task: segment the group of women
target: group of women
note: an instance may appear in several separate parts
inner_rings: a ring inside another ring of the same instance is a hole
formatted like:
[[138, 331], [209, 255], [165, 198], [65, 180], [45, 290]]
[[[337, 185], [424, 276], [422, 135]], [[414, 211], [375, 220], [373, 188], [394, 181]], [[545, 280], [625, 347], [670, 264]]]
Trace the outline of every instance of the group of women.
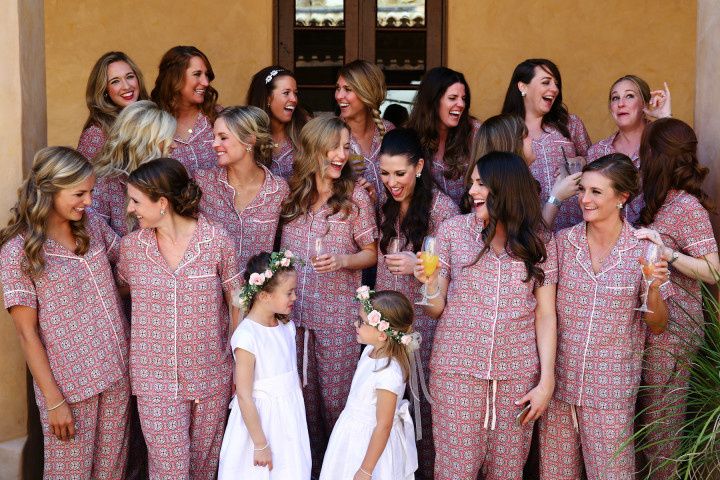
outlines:
[[[232, 300], [249, 257], [280, 246], [307, 260], [298, 269], [297, 299], [291, 317], [297, 327], [298, 365], [305, 400], [314, 470], [317, 476], [332, 428], [345, 405], [359, 352], [351, 323], [358, 314], [353, 298], [362, 276], [375, 276], [376, 289], [398, 290], [413, 301], [422, 287], [430, 305], [415, 306], [415, 328], [423, 337], [419, 363], [430, 388], [413, 413], [423, 432], [418, 443], [419, 479], [521, 479], [537, 421], [540, 479], [606, 478], [629, 479], [641, 467], [655, 478], [671, 478], [675, 434], [682, 424], [691, 357], [703, 338], [699, 280], [714, 284], [720, 263], [708, 216], [714, 207], [700, 186], [708, 171], [697, 162], [697, 139], [689, 125], [670, 117], [669, 90], [654, 91], [640, 78], [629, 74], [611, 84], [608, 105], [618, 131], [593, 145], [581, 120], [563, 105], [561, 72], [549, 59], [531, 59], [520, 63], [512, 74], [501, 113], [482, 122], [470, 116], [470, 88], [462, 73], [440, 66], [424, 76], [406, 126], [395, 126], [379, 117], [386, 90], [382, 71], [370, 62], [353, 61], [340, 69], [335, 92], [339, 116], [311, 116], [302, 108], [293, 72], [279, 66], [266, 67], [252, 78], [245, 106], [220, 107], [209, 58], [195, 47], [177, 46], [164, 55], [150, 96], [138, 66], [123, 52], [107, 52], [94, 66], [87, 86], [88, 119], [76, 150], [52, 146], [41, 150], [20, 190], [10, 223], [0, 234], [0, 268], [5, 304], [13, 318], [31, 372], [44, 431], [46, 478], [124, 478], [129, 438], [141, 435], [131, 428], [133, 394], [148, 451], [150, 478], [214, 478], [231, 391], [232, 363], [228, 339], [239, 318]], [[642, 426], [663, 419], [637, 460], [630, 438], [636, 413]], [[427, 236], [438, 238], [439, 272], [428, 276], [417, 256]]]

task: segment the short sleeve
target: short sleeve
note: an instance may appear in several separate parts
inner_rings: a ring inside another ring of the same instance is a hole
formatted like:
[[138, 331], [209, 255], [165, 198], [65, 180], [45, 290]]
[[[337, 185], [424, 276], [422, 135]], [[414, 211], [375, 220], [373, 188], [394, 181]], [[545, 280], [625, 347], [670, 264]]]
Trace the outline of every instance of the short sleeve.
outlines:
[[115, 266], [115, 278], [118, 287], [124, 287], [129, 286], [129, 282], [130, 278], [129, 273], [129, 259], [130, 243], [135, 235], [124, 237], [120, 242], [118, 257]]
[[590, 138], [585, 126], [581, 119], [575, 115], [570, 115], [568, 127], [571, 139], [575, 147], [577, 155], [586, 156], [591, 145]]
[[363, 188], [356, 184], [353, 194], [353, 201], [357, 208], [356, 214], [352, 221], [352, 235], [357, 245], [361, 248], [376, 241], [378, 235], [375, 217], [375, 210], [370, 198]]
[[375, 390], [387, 390], [397, 395], [399, 399], [403, 398], [405, 390], [405, 384], [401, 367], [395, 359], [391, 360], [389, 365], [385, 366], [387, 359], [379, 359], [378, 362], [380, 364], [379, 368], [375, 373]]
[[[241, 278], [234, 244], [228, 235], [223, 229], [218, 231], [221, 260], [219, 266], [219, 273], [222, 284], [223, 291], [228, 294], [241, 287]], [[216, 226], [213, 228], [220, 228]]]
[[246, 318], [240, 322], [240, 323], [231, 337], [231, 344], [232, 350], [241, 349], [246, 351], [254, 355], [257, 355], [257, 347], [253, 333], [251, 324], [252, 320]]
[[101, 240], [103, 242], [107, 256], [111, 265], [116, 265], [119, 257], [120, 242], [120, 238], [112, 228], [99, 218], [92, 218], [91, 220], [98, 232]]
[[553, 235], [545, 245], [546, 249], [546, 261], [539, 265], [543, 270], [545, 275], [543, 283], [537, 286], [539, 287], [548, 285], [557, 284], [558, 280], [558, 256], [557, 243]]
[[711, 253], [718, 252], [718, 246], [714, 236], [708, 212], [695, 197], [685, 193], [676, 222], [673, 222], [678, 231], [673, 234], [682, 252], [696, 258], [699, 258]]
[[452, 252], [450, 235], [449, 237], [448, 233], [454, 227], [450, 224], [451, 220], [447, 220], [442, 222], [437, 231], [438, 232], [436, 238], [437, 248], [439, 259], [439, 275], [449, 280], [451, 277], [451, 258]]
[[0, 252], [0, 278], [2, 284], [5, 308], [9, 310], [13, 306], [21, 305], [37, 309], [37, 295], [34, 282], [24, 269], [22, 264], [25, 257], [23, 248], [24, 242], [22, 238], [18, 236], [13, 238], [5, 244]]
[[431, 227], [435, 233], [440, 224], [446, 220], [461, 213], [457, 205], [453, 202], [451, 198], [442, 192], [438, 190], [435, 193], [435, 197], [430, 214], [431, 220]]
[[79, 139], [77, 150], [89, 161], [93, 161], [105, 144], [106, 138], [100, 127], [96, 126], [91, 126], [83, 131]]

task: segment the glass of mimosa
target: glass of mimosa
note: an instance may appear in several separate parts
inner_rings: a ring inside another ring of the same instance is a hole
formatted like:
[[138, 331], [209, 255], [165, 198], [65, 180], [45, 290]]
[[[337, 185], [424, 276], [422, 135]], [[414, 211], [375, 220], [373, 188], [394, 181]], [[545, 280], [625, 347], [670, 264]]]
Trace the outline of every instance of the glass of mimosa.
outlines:
[[653, 274], [655, 273], [655, 264], [659, 259], [660, 255], [658, 246], [654, 243], [649, 243], [644, 256], [643, 259], [645, 263], [641, 263], [641, 269], [644, 281], [645, 281], [645, 291], [642, 297], [643, 301], [642, 305], [635, 310], [648, 313], [655, 313], [649, 309], [647, 303], [650, 286], [654, 280]]
[[[428, 236], [424, 238], [420, 259], [426, 276], [429, 277], [436, 271], [439, 263], [439, 257], [437, 251], [436, 237]], [[421, 292], [423, 294], [423, 298], [415, 304], [419, 305], [430, 305], [427, 293], [427, 284], [422, 287]]]

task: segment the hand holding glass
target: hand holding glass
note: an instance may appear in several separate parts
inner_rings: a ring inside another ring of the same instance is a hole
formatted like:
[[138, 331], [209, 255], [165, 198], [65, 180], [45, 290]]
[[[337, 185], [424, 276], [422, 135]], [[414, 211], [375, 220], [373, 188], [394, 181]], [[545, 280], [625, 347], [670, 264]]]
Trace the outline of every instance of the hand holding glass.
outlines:
[[655, 313], [649, 309], [647, 303], [650, 286], [655, 279], [654, 277], [655, 269], [655, 263], [659, 261], [660, 257], [660, 250], [657, 244], [650, 242], [646, 249], [644, 257], [641, 260], [641, 269], [644, 281], [645, 281], [645, 291], [643, 297], [643, 304], [635, 310], [648, 313]]
[[[425, 274], [428, 278], [435, 272], [439, 263], [439, 257], [437, 251], [436, 237], [428, 236], [424, 239], [420, 258]], [[423, 298], [418, 302], [415, 303], [418, 305], [430, 305], [427, 293], [427, 283], [422, 289]]]

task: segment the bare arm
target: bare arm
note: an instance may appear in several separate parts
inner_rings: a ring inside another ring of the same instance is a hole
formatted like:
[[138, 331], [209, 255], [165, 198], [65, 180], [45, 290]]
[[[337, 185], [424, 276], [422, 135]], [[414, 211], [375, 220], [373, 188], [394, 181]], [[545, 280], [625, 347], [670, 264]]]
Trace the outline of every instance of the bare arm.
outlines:
[[239, 308], [234, 305], [232, 299], [232, 292], [227, 292], [224, 294], [226, 303], [229, 309], [230, 317], [230, 330], [229, 334], [231, 335], [237, 327], [239, 320]]
[[238, 347], [235, 351], [236, 358], [235, 367], [235, 373], [236, 395], [242, 417], [255, 448], [254, 457], [254, 466], [267, 466], [272, 471], [272, 452], [263, 430], [258, 412], [252, 396], [254, 379], [255, 357], [253, 354]]
[[[713, 285], [717, 283], [720, 272], [720, 263], [718, 253], [714, 252], [699, 258], [696, 258], [678, 251], [678, 259], [671, 265], [677, 270], [684, 275]], [[665, 256], [669, 258], [672, 254], [672, 250], [666, 246], [665, 251]]]
[[[10, 314], [14, 322], [23, 353], [34, 380], [42, 393], [45, 400], [46, 407], [53, 410], [48, 411], [48, 420], [51, 432], [59, 439], [65, 441], [75, 438], [75, 425], [69, 405], [63, 402], [64, 398], [57, 385], [51, 370], [46, 349], [40, 339], [38, 327], [37, 309], [21, 305], [17, 305], [10, 308]], [[61, 403], [57, 408], [52, 408]]]
[[536, 288], [534, 293], [537, 301], [535, 316], [536, 341], [540, 363], [540, 379], [538, 385], [517, 401], [518, 405], [530, 402], [531, 408], [523, 421], [523, 425], [540, 417], [546, 409], [552, 396], [555, 386], [555, 366], [557, 339], [556, 294], [556, 286], [552, 284]]
[[655, 279], [650, 286], [647, 299], [648, 307], [651, 312], [644, 313], [643, 318], [651, 332], [655, 334], [661, 334], [666, 330], [668, 319], [668, 312], [666, 303], [661, 295], [660, 286], [669, 281], [669, 275], [667, 262], [663, 260], [655, 263], [655, 270], [653, 274]]
[[[425, 271], [421, 261], [415, 266], [415, 277], [424, 284], [429, 297], [428, 301], [430, 305], [423, 306], [424, 310], [431, 318], [436, 319], [440, 317], [446, 305], [447, 294], [449, 283], [447, 278], [439, 276], [439, 268], [429, 277], [425, 275]], [[417, 258], [420, 259], [421, 252], [417, 252]]]
[[386, 446], [393, 424], [397, 402], [397, 395], [389, 390], [377, 389], [376, 425], [371, 436], [366, 452], [360, 467], [363, 470], [358, 470], [355, 475], [354, 479], [366, 479], [372, 478], [363, 472], [372, 473], [376, 465]]

